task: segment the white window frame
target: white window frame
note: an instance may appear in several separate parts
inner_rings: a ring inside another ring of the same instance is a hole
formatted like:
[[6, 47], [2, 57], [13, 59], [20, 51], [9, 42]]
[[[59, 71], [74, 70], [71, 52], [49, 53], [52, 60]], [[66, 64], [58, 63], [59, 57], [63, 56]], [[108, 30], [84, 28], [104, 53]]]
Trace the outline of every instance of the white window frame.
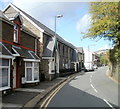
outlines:
[[[34, 63], [37, 63], [35, 62], [40, 63], [37, 61], [25, 61], [25, 82], [28, 83], [32, 83], [39, 82], [39, 77], [38, 80], [34, 80], [34, 70], [35, 68]], [[27, 81], [27, 68], [32, 68], [32, 81]], [[27, 62], [31, 62], [33, 64], [31, 65], [33, 66], [29, 67], [26, 66]], [[39, 65], [38, 67], [38, 72], [39, 70]], [[37, 68], [37, 67], [36, 66], [36, 68]], [[38, 73], [39, 75], [39, 72]]]
[[[19, 37], [18, 36], [18, 25], [16, 24], [14, 24], [14, 34], [13, 41], [16, 43], [18, 43]], [[17, 28], [15, 28], [16, 25]], [[15, 34], [16, 32], [17, 34]]]
[[50, 59], [49, 62], [48, 67], [49, 65], [49, 74], [55, 74], [55, 70], [53, 73], [52, 71], [56, 69], [54, 67], [55, 63], [54, 59]]
[[[31, 82], [31, 81], [27, 81], [27, 68], [31, 68], [32, 70], [32, 74], [33, 72], [33, 65], [29, 67], [27, 67], [27, 62], [25, 62], [25, 74], [26, 82]], [[33, 82], [33, 73], [32, 75], [32, 80]], [[32, 63], [32, 62], [31, 61], [31, 63]]]
[[0, 87], [0, 91], [8, 89], [10, 89], [10, 59], [6, 58], [0, 58], [2, 60], [3, 59], [7, 59], [9, 62], [9, 66], [0, 66], [1, 70], [3, 68], [8, 68], [8, 86], [2, 87]]
[[[29, 53], [33, 58], [34, 59], [36, 58], [31, 54], [35, 52], [32, 51], [28, 51]], [[35, 54], [38, 59], [40, 59], [36, 54]]]

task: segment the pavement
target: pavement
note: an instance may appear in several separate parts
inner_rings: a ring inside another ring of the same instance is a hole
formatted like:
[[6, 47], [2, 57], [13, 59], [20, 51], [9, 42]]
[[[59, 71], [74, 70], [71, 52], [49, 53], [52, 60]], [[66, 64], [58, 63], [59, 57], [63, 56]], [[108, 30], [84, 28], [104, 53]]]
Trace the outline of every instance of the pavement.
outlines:
[[72, 77], [76, 75], [77, 74], [73, 74], [65, 77], [59, 77], [51, 81], [48, 81], [40, 82], [40, 84], [36, 86], [27, 88], [20, 88], [16, 89], [10, 94], [6, 95], [2, 97], [2, 109], [23, 109], [27, 107], [32, 108], [43, 99], [53, 90], [58, 86], [67, 80], [67, 79]]

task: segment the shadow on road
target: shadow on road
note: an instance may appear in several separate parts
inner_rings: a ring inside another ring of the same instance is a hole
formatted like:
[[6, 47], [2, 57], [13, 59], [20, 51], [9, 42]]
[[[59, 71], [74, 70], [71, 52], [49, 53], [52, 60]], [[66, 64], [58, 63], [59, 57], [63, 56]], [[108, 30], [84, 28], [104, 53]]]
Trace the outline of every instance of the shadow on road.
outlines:
[[[79, 89], [74, 88], [68, 84], [66, 84], [56, 95], [52, 100], [48, 106], [49, 108], [46, 109], [52, 108], [50, 107], [54, 108], [55, 108], [55, 107], [59, 109], [60, 107], [64, 108], [62, 107], [69, 107], [71, 109], [71, 108], [74, 109], [80, 107], [78, 108], [88, 107], [86, 108], [90, 107], [88, 108], [93, 108], [97, 109], [95, 108], [106, 109], [111, 109], [109, 105], [102, 99], [92, 95], [86, 92]], [[114, 105], [111, 106], [114, 106], [115, 109], [120, 109]]]

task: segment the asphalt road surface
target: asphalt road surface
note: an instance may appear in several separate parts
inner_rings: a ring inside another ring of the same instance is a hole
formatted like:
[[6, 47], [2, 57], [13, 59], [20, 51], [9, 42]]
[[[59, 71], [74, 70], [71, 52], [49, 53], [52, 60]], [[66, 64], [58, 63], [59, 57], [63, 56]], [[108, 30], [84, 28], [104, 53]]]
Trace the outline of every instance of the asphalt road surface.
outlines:
[[110, 109], [114, 109], [119, 106], [120, 106], [118, 98], [119, 95], [118, 90], [119, 92], [118, 87], [119, 86], [118, 84], [114, 82], [106, 76], [106, 73], [107, 67], [102, 67], [94, 71], [88, 72], [83, 73], [85, 74], [80, 74], [80, 75], [76, 77], [64, 86], [52, 99], [48, 104], [48, 108], [51, 107], [74, 107], [72, 108], [79, 107], [101, 107], [106, 109], [108, 106]]

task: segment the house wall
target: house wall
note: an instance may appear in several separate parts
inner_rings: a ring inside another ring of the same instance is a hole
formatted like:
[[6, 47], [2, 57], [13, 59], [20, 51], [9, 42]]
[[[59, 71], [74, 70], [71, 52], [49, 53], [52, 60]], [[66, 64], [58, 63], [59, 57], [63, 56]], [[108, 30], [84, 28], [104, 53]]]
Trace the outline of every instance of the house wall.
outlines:
[[0, 19], [0, 41], [2, 38], [2, 21]]
[[68, 46], [63, 43], [62, 44], [59, 40], [58, 42], [58, 46], [59, 56], [60, 60], [59, 58], [59, 67], [60, 73], [65, 73], [73, 71], [74, 67], [72, 63], [71, 64], [72, 61], [73, 53], [72, 53], [74, 49], [72, 49], [72, 48]]
[[45, 78], [43, 79], [48, 80], [53, 80], [55, 76], [54, 74], [49, 74], [49, 70], [51, 69], [49, 65], [50, 61], [49, 59], [42, 59], [42, 61], [40, 67], [41, 75], [41, 79]]
[[13, 25], [11, 25], [5, 22], [2, 22], [2, 29], [3, 27], [2, 32], [2, 40], [6, 40], [10, 42], [12, 42], [13, 30]]
[[13, 46], [9, 43], [12, 43], [13, 39], [13, 25], [11, 25], [6, 22], [2, 21], [2, 35], [1, 40], [3, 41], [4, 40], [6, 42], [7, 40], [7, 43], [5, 43], [4, 43], [7, 48], [11, 51], [12, 51], [11, 46]]
[[33, 49], [35, 49], [35, 38], [26, 33], [22, 31], [21, 30], [20, 39], [20, 45]]
[[79, 50], [77, 54], [78, 60], [78, 71], [80, 71], [84, 69], [84, 53], [83, 52], [79, 52]]

